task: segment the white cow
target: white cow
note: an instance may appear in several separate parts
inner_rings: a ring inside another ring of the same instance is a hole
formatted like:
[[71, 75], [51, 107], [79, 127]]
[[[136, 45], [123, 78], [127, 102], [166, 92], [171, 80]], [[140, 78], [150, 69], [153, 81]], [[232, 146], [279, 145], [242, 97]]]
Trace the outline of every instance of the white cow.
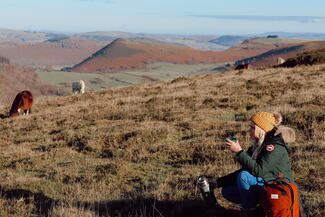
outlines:
[[74, 94], [77, 93], [84, 93], [85, 91], [85, 82], [82, 80], [78, 81], [76, 81], [72, 82], [72, 91]]
[[277, 64], [279, 65], [284, 63], [285, 61], [286, 60], [280, 57], [278, 57], [277, 60]]

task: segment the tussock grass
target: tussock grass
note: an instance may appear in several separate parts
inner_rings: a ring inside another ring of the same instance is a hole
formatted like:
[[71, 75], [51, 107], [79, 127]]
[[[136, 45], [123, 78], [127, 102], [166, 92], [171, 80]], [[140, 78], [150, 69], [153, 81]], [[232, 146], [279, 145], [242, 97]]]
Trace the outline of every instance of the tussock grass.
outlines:
[[[188, 78], [181, 77], [169, 82], [158, 82], [69, 96], [37, 98], [32, 115], [0, 120], [0, 211], [0, 216], [49, 216], [53, 217], [72, 216], [209, 216], [211, 211], [206, 209], [197, 190], [193, 183], [199, 175], [204, 174], [217, 177], [229, 173], [239, 167], [230, 152], [224, 148], [224, 137], [235, 136], [246, 149], [249, 145], [248, 122], [250, 116], [257, 111], [281, 112], [284, 117], [284, 123], [296, 130], [297, 142], [290, 144], [290, 154], [293, 160], [293, 169], [296, 180], [300, 188], [304, 205], [309, 216], [324, 216], [325, 204], [324, 154], [325, 136], [325, 91], [324, 86], [325, 78], [324, 65], [285, 69], [248, 70], [239, 75], [234, 71]], [[217, 197], [224, 210], [217, 210], [219, 216], [238, 216], [238, 209], [220, 197], [220, 192], [216, 190]], [[1, 107], [0, 114], [6, 115], [9, 107]]]

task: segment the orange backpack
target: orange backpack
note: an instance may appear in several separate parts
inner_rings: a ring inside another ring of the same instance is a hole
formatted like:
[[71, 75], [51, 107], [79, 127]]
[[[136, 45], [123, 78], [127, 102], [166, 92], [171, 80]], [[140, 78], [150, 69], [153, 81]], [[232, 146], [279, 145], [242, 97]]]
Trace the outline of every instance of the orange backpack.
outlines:
[[259, 212], [259, 216], [262, 217], [301, 217], [300, 207], [299, 203], [298, 194], [298, 190], [296, 185], [292, 183], [280, 180], [277, 180], [269, 184], [264, 185], [259, 195], [259, 205], [260, 203]]

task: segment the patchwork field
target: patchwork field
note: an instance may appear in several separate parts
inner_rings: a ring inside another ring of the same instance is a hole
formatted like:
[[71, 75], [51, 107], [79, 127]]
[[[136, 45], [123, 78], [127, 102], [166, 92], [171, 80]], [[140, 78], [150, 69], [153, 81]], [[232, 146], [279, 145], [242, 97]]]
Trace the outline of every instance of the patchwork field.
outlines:
[[129, 71], [120, 72], [116, 73], [107, 73], [103, 74], [89, 73], [65, 72], [63, 71], [37, 71], [38, 75], [42, 81], [56, 86], [70, 92], [71, 90], [71, 82], [77, 80], [81, 79], [85, 81], [86, 85], [86, 91], [102, 90], [107, 88], [125, 86], [155, 81], [162, 81], [171, 80], [180, 77], [184, 76], [185, 77], [198, 75], [215, 73], [216, 72], [211, 70], [219, 66], [216, 64], [208, 64], [188, 65], [182, 64], [160, 63], [155, 63], [149, 65], [145, 70]]
[[[249, 116], [258, 111], [279, 111], [284, 117], [284, 124], [296, 129], [297, 141], [289, 144], [293, 170], [295, 179], [300, 189], [304, 208], [308, 216], [319, 217], [325, 216], [325, 159], [325, 64], [321, 65], [283, 69], [246, 70], [242, 73], [235, 71], [224, 72], [187, 78], [183, 77], [172, 80], [141, 84], [90, 92], [80, 95], [37, 98], [32, 115], [0, 120], [0, 216], [18, 217], [23, 216], [75, 217], [120, 216], [185, 216], [189, 217], [212, 216], [239, 216], [238, 208], [223, 199], [218, 188], [215, 192], [219, 203], [223, 208], [212, 210], [203, 205], [199, 191], [193, 183], [199, 175], [222, 176], [239, 168], [231, 153], [225, 149], [224, 140], [227, 136], [236, 136], [245, 149], [249, 145]], [[199, 68], [180, 69], [179, 73], [189, 72], [200, 73]], [[0, 114], [6, 114], [9, 107], [1, 107]]]

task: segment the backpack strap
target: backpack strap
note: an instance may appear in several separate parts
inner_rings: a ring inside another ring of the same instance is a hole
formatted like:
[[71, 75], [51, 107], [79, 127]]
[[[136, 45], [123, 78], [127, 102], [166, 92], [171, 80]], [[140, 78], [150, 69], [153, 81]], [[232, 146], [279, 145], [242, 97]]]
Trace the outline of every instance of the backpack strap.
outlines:
[[284, 185], [288, 186], [288, 187], [290, 190], [292, 203], [291, 204], [290, 211], [291, 209], [292, 217], [293, 215], [294, 198], [294, 191], [291, 185], [286, 182], [283, 182]]
[[280, 183], [285, 182], [285, 178], [287, 181], [288, 182], [290, 182], [289, 178], [285, 177], [283, 173], [279, 173], [278, 177], [274, 179], [270, 180], [264, 183], [266, 184], [273, 183], [277, 182], [275, 183]]

